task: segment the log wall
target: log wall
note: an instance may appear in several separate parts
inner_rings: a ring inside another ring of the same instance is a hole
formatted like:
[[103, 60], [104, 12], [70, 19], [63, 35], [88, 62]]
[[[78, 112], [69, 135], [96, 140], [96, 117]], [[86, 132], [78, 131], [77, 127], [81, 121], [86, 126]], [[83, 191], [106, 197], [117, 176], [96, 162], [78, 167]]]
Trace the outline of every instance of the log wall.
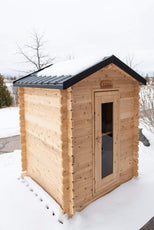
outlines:
[[21, 116], [24, 112], [24, 117], [20, 116], [21, 122], [21, 143], [25, 143], [21, 145], [22, 151], [22, 159], [26, 159], [26, 163], [22, 163], [24, 172], [26, 169], [26, 174], [31, 177], [47, 191], [63, 208], [63, 189], [62, 191], [63, 183], [63, 172], [62, 149], [62, 130], [61, 126], [63, 117], [62, 116], [62, 96], [60, 90], [41, 89], [35, 88], [19, 88], [20, 100], [20, 112]]
[[80, 211], [88, 204], [102, 195], [94, 193], [94, 161], [93, 140], [94, 136], [93, 119], [94, 118], [93, 111], [93, 94], [95, 90], [108, 90], [115, 89], [119, 90], [120, 96], [120, 121], [119, 134], [120, 138], [119, 143], [119, 183], [113, 186], [108, 190], [106, 192], [115, 188], [115, 187], [137, 175], [138, 165], [138, 102], [139, 98], [138, 94], [139, 90], [139, 83], [130, 76], [111, 63], [110, 65], [100, 70], [83, 80], [72, 86], [72, 106], [71, 110], [72, 114], [72, 127], [73, 163], [73, 199], [74, 211]]
[[73, 158], [72, 139], [72, 125], [71, 100], [71, 89], [66, 90], [61, 90], [62, 95], [61, 99], [62, 109], [61, 107], [62, 121], [61, 127], [62, 133], [62, 179], [63, 177], [62, 186], [62, 192], [63, 196], [62, 197], [63, 203], [62, 208], [63, 206], [63, 213], [68, 213], [71, 217], [74, 213], [73, 204], [73, 185], [72, 180], [73, 182]]
[[22, 169], [47, 191], [62, 207], [64, 213], [68, 213], [71, 216], [77, 211], [81, 210], [90, 203], [102, 195], [94, 192], [94, 103], [93, 98], [95, 90], [108, 90], [115, 89], [119, 90], [120, 99], [119, 136], [119, 183], [115, 185], [111, 186], [110, 190], [114, 189], [115, 187], [137, 175], [138, 167], [138, 119], [139, 83], [130, 76], [113, 64], [110, 65], [100, 70], [65, 90], [29, 88], [19, 88], [20, 108], [21, 134], [22, 164]]

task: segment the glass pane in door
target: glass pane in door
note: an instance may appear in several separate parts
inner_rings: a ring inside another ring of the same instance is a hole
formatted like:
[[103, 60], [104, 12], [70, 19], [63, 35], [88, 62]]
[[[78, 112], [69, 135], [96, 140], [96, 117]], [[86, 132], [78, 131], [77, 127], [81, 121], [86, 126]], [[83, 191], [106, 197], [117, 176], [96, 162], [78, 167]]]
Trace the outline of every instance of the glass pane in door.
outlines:
[[112, 102], [110, 103], [103, 103], [102, 106], [102, 178], [103, 178], [113, 173], [113, 104]]

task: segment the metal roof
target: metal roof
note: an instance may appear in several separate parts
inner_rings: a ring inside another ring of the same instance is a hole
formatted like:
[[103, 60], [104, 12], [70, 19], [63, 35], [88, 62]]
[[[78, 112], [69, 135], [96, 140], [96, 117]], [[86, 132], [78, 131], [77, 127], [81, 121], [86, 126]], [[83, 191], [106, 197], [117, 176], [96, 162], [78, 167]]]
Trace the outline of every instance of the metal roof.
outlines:
[[[41, 71], [52, 66], [53, 65], [50, 65], [40, 70], [34, 72], [26, 76], [14, 81], [13, 84], [14, 86], [23, 87], [45, 88], [62, 89], [66, 89], [71, 86], [85, 78], [99, 70], [104, 67], [112, 63], [116, 65], [124, 71], [130, 75], [139, 82], [143, 84], [146, 84], [146, 80], [136, 72], [124, 63], [119, 59], [116, 56], [112, 55], [113, 56], [106, 57], [102, 59], [102, 61], [96, 64], [77, 74], [73, 75], [49, 76], [51, 75], [43, 76], [41, 75]], [[39, 77], [38, 75], [39, 72]]]

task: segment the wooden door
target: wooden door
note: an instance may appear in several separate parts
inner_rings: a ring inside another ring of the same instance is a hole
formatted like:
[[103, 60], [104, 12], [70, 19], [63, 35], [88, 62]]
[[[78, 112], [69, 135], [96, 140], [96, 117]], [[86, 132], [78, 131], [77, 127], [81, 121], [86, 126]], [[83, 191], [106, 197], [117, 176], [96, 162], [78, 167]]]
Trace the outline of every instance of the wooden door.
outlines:
[[112, 91], [96, 92], [94, 94], [94, 192], [104, 194], [108, 192], [114, 188], [119, 182], [119, 92], [115, 90], [116, 91]]

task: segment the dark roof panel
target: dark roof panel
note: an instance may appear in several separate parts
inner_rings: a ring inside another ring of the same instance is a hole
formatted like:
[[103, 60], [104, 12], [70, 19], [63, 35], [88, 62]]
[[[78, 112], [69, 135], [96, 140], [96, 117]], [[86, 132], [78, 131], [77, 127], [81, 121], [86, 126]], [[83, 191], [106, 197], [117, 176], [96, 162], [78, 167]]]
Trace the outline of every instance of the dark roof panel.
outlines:
[[116, 65], [124, 71], [130, 75], [139, 82], [143, 84], [146, 84], [146, 80], [142, 77], [136, 72], [124, 63], [117, 58], [116, 56], [112, 55], [113, 56], [103, 58], [102, 61], [74, 75], [65, 75], [53, 76], [49, 74], [48, 75], [48, 76], [41, 75], [41, 71], [48, 68], [52, 68], [52, 64], [42, 69], [17, 80], [13, 82], [14, 87], [15, 86], [22, 87], [26, 87], [45, 88], [62, 89], [66, 89], [71, 86], [85, 78], [99, 70], [104, 67], [112, 63]]

